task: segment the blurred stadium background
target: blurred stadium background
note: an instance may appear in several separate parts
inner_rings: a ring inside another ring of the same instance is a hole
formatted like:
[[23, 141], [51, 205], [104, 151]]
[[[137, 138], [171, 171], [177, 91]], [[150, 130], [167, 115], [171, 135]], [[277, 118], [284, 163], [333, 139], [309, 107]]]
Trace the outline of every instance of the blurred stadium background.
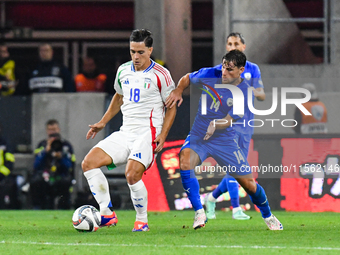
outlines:
[[[118, 115], [94, 141], [86, 141], [85, 136], [89, 124], [97, 122], [104, 112], [112, 95], [104, 93], [89, 94], [83, 93], [21, 95], [20, 91], [28, 69], [38, 62], [38, 46], [46, 41], [54, 47], [55, 57], [69, 68], [74, 76], [81, 70], [81, 58], [89, 54], [96, 56], [100, 69], [106, 73], [112, 83], [119, 64], [129, 60], [129, 35], [134, 28], [149, 28], [154, 34], [154, 57], [165, 61], [176, 83], [185, 73], [218, 64], [225, 51], [226, 36], [231, 32], [240, 32], [245, 36], [247, 48], [245, 52], [249, 60], [259, 64], [267, 98], [262, 104], [255, 103], [256, 109], [269, 109], [271, 105], [272, 87], [301, 87], [305, 82], [315, 83], [320, 98], [328, 108], [328, 135], [296, 135], [292, 129], [278, 124], [273, 128], [269, 124], [255, 130], [248, 160], [252, 165], [299, 166], [307, 163], [338, 164], [340, 152], [340, 118], [338, 114], [340, 89], [339, 83], [340, 37], [340, 2], [335, 0], [269, 0], [263, 1], [241, 0], [115, 0], [79, 1], [75, 0], [17, 1], [2, 0], [0, 4], [0, 35], [8, 46], [12, 58], [16, 61], [19, 83], [16, 95], [9, 97], [0, 97], [0, 121], [3, 125], [3, 132], [10, 140], [15, 151], [15, 173], [23, 175], [28, 181], [33, 167], [33, 150], [41, 139], [45, 138], [45, 121], [52, 117], [59, 120], [63, 136], [73, 144], [77, 159], [77, 164], [73, 197], [75, 201], [78, 192], [85, 191], [87, 184], [80, 167], [81, 160], [93, 145], [120, 126], [122, 117]], [[321, 186], [322, 193], [312, 192], [314, 176], [301, 176], [297, 173], [276, 173], [272, 175], [258, 176], [258, 180], [267, 192], [271, 207], [276, 210], [305, 211], [340, 211], [340, 184], [339, 173], [324, 173]], [[180, 183], [177, 153], [190, 128], [188, 121], [189, 115], [190, 98], [186, 95], [184, 103], [179, 109], [165, 149], [158, 156], [156, 164], [144, 177], [149, 193], [149, 210], [185, 209], [190, 207], [181, 187]], [[111, 188], [121, 209], [132, 209], [124, 174], [124, 168], [119, 168], [113, 172], [108, 173]], [[221, 175], [201, 173], [202, 197], [219, 183]], [[287, 116], [281, 116], [279, 108], [270, 119], [293, 119], [294, 107], [288, 105]], [[218, 205], [219, 209], [229, 210], [230, 205], [227, 194]], [[29, 197], [23, 195], [21, 208], [30, 209]], [[240, 190], [242, 204], [250, 203], [249, 198]], [[270, 118], [265, 116], [256, 116], [257, 120]], [[215, 161], [209, 160], [205, 165], [214, 165]]]

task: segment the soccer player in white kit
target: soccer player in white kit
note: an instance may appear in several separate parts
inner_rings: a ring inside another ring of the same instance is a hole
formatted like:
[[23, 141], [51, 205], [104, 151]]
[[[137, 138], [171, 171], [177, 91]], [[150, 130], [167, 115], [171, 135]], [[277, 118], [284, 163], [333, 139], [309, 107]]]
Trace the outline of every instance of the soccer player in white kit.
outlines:
[[109, 170], [114, 168], [118, 165], [127, 164], [125, 174], [131, 193], [131, 198], [136, 211], [136, 220], [132, 231], [149, 231], [147, 215], [147, 191], [142, 179], [142, 175], [152, 164], [157, 153], [161, 151], [176, 114], [176, 108], [169, 109], [165, 112], [165, 100], [175, 86], [169, 71], [150, 59], [153, 40], [151, 32], [145, 29], [135, 29], [130, 36], [130, 53], [132, 61], [122, 64], [118, 69], [114, 83], [114, 87], [116, 91], [107, 110], [99, 122], [90, 126], [86, 139], [93, 138], [121, 109], [123, 116], [123, 124], [119, 131], [113, 133], [93, 147], [83, 160], [82, 167], [91, 191], [99, 205], [101, 216], [101, 226], [114, 226], [118, 221], [116, 214], [109, 208], [112, 206], [107, 179], [99, 167], [107, 166]]

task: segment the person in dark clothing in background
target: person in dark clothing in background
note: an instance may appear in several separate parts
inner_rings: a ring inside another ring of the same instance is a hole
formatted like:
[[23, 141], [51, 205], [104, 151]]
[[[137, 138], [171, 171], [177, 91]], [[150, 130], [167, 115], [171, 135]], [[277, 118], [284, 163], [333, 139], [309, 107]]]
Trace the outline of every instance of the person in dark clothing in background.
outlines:
[[7, 96], [11, 95], [15, 92], [15, 88], [17, 84], [17, 82], [15, 76], [15, 61], [10, 58], [10, 55], [8, 51], [8, 47], [3, 43], [1, 43], [0, 46], [0, 95], [3, 96]]
[[57, 120], [51, 118], [46, 124], [46, 131], [48, 138], [40, 142], [35, 151], [34, 172], [30, 184], [32, 199], [34, 209], [54, 209], [54, 203], [57, 203], [57, 209], [70, 209], [71, 204], [70, 199], [70, 189], [74, 175], [75, 161], [75, 157], [72, 145], [61, 137], [59, 124]]
[[20, 207], [18, 199], [17, 192], [16, 178], [12, 173], [14, 166], [15, 158], [11, 151], [11, 150], [5, 137], [2, 136], [1, 129], [1, 124], [0, 126], [0, 209], [19, 209]]
[[39, 48], [40, 61], [37, 67], [32, 71], [28, 80], [28, 88], [31, 94], [32, 93], [61, 92], [76, 92], [75, 87], [73, 79], [68, 69], [64, 66], [53, 59], [53, 50], [51, 44], [42, 44]]

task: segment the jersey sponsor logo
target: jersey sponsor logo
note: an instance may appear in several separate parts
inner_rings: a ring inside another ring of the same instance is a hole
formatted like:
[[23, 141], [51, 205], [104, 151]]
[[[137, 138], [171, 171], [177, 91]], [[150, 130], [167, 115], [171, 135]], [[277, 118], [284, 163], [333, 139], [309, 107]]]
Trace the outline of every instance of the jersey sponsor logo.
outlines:
[[136, 153], [134, 154], [133, 155], [133, 156], [141, 159], [141, 153]]
[[149, 78], [145, 78], [144, 83], [144, 87], [145, 89], [149, 89], [151, 85], [151, 79]]
[[251, 73], [248, 72], [244, 74], [245, 79], [250, 80], [251, 78]]
[[124, 82], [123, 80], [123, 84], [129, 84], [129, 82], [128, 77]]

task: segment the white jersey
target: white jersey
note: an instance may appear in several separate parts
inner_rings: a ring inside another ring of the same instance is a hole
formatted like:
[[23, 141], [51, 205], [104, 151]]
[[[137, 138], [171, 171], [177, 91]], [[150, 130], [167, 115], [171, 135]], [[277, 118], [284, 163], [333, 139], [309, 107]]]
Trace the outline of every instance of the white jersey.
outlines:
[[174, 88], [175, 90], [175, 85], [169, 72], [167, 69], [151, 60], [151, 65], [146, 69], [142, 71], [135, 71], [134, 66], [132, 61], [122, 64], [118, 69], [114, 84], [114, 88], [118, 94], [123, 95], [123, 105], [120, 107], [123, 115], [123, 124], [120, 130], [127, 131], [137, 131], [141, 127], [147, 127], [160, 129], [163, 125], [164, 113], [164, 104], [166, 99]]

